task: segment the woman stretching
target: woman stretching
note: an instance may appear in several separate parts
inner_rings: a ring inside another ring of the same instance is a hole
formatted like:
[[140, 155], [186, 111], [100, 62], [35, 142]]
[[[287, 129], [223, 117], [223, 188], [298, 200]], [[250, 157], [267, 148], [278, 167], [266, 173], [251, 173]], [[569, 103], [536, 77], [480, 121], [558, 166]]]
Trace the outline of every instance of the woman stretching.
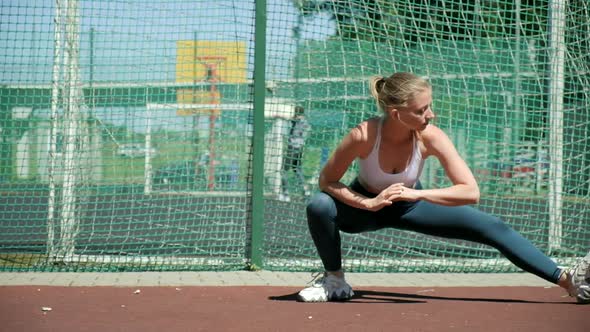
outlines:
[[[307, 207], [308, 226], [325, 270], [324, 276], [298, 293], [299, 299], [306, 302], [321, 302], [350, 299], [354, 293], [345, 279], [342, 265], [340, 232], [357, 233], [389, 228], [409, 230], [435, 236], [473, 241], [494, 247], [518, 267], [564, 288], [581, 303], [590, 303], [590, 252], [573, 269], [563, 269], [517, 232], [498, 218], [480, 211], [468, 205], [478, 203], [480, 195], [478, 185], [472, 173], [446, 134], [439, 128], [429, 123], [435, 116], [432, 109], [432, 88], [427, 81], [411, 73], [395, 73], [389, 77], [375, 77], [371, 83], [371, 92], [383, 115], [358, 124], [342, 141], [323, 168], [319, 178], [320, 193], [315, 195]], [[424, 160], [431, 156], [437, 157], [453, 185], [445, 188], [421, 189], [419, 182]], [[355, 159], [358, 159], [359, 173], [356, 179], [348, 186], [339, 181]]]

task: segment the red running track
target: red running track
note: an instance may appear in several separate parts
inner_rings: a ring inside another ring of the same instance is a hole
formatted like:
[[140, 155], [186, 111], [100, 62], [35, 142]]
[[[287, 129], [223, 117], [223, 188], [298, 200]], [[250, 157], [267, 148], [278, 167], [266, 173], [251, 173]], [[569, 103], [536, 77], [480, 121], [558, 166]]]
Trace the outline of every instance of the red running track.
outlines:
[[517, 331], [552, 332], [561, 330], [571, 332], [590, 331], [590, 305], [578, 305], [558, 287], [459, 287], [409, 288], [359, 287], [352, 301], [337, 303], [302, 303], [296, 301], [297, 288], [289, 287], [237, 286], [206, 287], [89, 287], [16, 286], [0, 286], [0, 331], [98, 331], [102, 332], [121, 331], [131, 332], [170, 331], [363, 331]]

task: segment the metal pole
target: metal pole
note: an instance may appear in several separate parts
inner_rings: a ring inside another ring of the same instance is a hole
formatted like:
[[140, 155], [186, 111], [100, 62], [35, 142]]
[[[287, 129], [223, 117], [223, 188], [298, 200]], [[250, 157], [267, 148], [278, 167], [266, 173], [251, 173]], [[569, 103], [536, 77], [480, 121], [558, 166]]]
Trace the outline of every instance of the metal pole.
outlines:
[[151, 121], [152, 113], [150, 107], [148, 106], [149, 102], [149, 87], [145, 87], [146, 111], [146, 123], [145, 146], [144, 174], [144, 194], [149, 195], [152, 191], [152, 160], [151, 149], [152, 145], [151, 140]]
[[514, 69], [515, 75], [514, 98], [514, 111], [516, 116], [511, 118], [517, 118], [516, 131], [516, 140], [519, 141], [523, 134], [523, 124], [525, 120], [525, 116], [521, 109], [521, 99], [522, 95], [521, 90], [521, 24], [521, 0], [517, 0], [515, 4], [516, 8], [514, 12], [516, 25], [515, 32], [515, 46]]
[[[200, 160], [200, 156], [199, 153], [200, 149], [199, 142], [199, 132], [198, 127], [201, 117], [200, 112], [196, 111], [192, 111], [192, 123], [193, 127], [192, 132], [192, 143], [194, 150], [194, 158], [193, 162], [195, 166], [193, 175], [196, 179], [199, 175], [199, 169], [198, 164]], [[200, 65], [197, 58], [198, 52], [198, 32], [195, 30], [193, 33], [193, 57], [192, 62], [193, 68], [192, 77], [193, 81], [192, 90], [192, 95], [190, 99], [191, 104], [196, 103], [197, 87], [198, 80], [197, 79], [197, 66]], [[183, 93], [187, 93], [187, 91], [183, 91]]]
[[61, 51], [62, 35], [61, 31], [62, 27], [61, 4], [59, 0], [56, 0], [55, 4], [54, 33], [54, 47], [52, 75], [52, 91], [51, 98], [50, 125], [49, 144], [48, 183], [49, 187], [48, 200], [47, 230], [48, 234], [47, 243], [47, 255], [51, 261], [55, 255], [54, 241], [55, 237], [55, 228], [56, 194], [55, 173], [57, 146], [58, 105], [59, 99], [59, 84], [61, 64]]
[[90, 37], [89, 64], [89, 79], [90, 101], [91, 104], [89, 118], [92, 119], [94, 118], [95, 96], [93, 84], [94, 78], [94, 39], [95, 29], [91, 27], [90, 32]]
[[62, 258], [71, 258], [74, 254], [76, 237], [78, 233], [80, 212], [77, 204], [78, 198], [77, 187], [80, 183], [81, 171], [80, 173], [81, 153], [88, 147], [82, 142], [86, 139], [81, 133], [81, 114], [82, 95], [78, 61], [79, 53], [79, 23], [78, 4], [77, 0], [68, 0], [66, 4], [66, 16], [65, 35], [66, 46], [64, 56], [65, 78], [65, 93], [66, 101], [64, 107], [64, 151], [62, 197], [60, 220], [60, 246], [57, 254]]
[[254, 68], [254, 98], [253, 109], [254, 115], [253, 134], [252, 189], [251, 236], [250, 257], [252, 268], [262, 268], [263, 262], [262, 256], [264, 223], [264, 199], [263, 195], [264, 177], [264, 124], [266, 83], [265, 72], [266, 63], [265, 59], [266, 55], [266, 26], [267, 22], [266, 9], [266, 0], [257, 0], [255, 10], [256, 14], [255, 27]]
[[[216, 132], [215, 125], [217, 117], [217, 109], [210, 110], [209, 121], [209, 154], [208, 177], [208, 188], [210, 191], [215, 189], [215, 167], [216, 159], [215, 138]], [[206, 63], [207, 76], [207, 80], [210, 84], [209, 92], [210, 102], [211, 104], [215, 104], [215, 97], [217, 93], [217, 88], [216, 84], [219, 80], [217, 76], [217, 65], [214, 61], [209, 64]]]
[[549, 250], [551, 251], [560, 249], [562, 240], [562, 209], [563, 203], [562, 199], [563, 183], [563, 148], [564, 76], [565, 48], [565, 10], [566, 0], [550, 0], [550, 41], [549, 104], [549, 118], [550, 122], [549, 145], [550, 160], [549, 179]]

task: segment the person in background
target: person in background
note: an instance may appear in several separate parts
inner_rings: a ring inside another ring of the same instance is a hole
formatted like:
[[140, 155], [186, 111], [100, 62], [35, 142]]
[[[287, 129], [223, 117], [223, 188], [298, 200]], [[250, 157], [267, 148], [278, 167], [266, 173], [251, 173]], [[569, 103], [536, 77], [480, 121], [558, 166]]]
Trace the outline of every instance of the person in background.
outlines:
[[279, 197], [280, 201], [290, 201], [290, 193], [289, 176], [292, 171], [296, 178], [296, 187], [302, 195], [308, 195], [308, 190], [305, 183], [305, 179], [302, 167], [302, 160], [305, 143], [310, 130], [310, 126], [305, 116], [304, 108], [300, 106], [296, 106], [294, 112], [289, 131], [286, 153], [284, 154], [281, 178], [281, 193]]

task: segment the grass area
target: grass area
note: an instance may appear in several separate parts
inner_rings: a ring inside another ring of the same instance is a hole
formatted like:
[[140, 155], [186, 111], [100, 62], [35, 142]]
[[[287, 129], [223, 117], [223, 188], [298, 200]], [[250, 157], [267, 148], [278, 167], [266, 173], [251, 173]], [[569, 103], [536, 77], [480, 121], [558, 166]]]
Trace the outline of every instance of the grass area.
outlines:
[[[163, 133], [155, 133], [152, 137], [153, 146], [157, 149], [157, 153], [151, 160], [152, 171], [185, 160], [200, 160], [208, 151], [208, 142], [202, 140], [196, 145], [181, 133]], [[112, 141], [105, 141], [102, 147], [102, 156], [103, 174], [101, 183], [106, 185], [119, 184], [140, 184], [144, 183], [145, 157], [126, 157], [117, 155], [117, 145]], [[219, 137], [216, 143], [216, 158], [221, 167], [237, 160], [239, 167], [239, 182], [244, 183], [248, 180], [249, 166], [249, 158], [247, 148], [248, 142], [244, 141], [244, 137], [229, 134]], [[304, 153], [302, 162], [304, 174], [307, 179], [317, 176], [322, 163], [322, 147], [308, 145]], [[138, 144], [144, 144], [141, 140]]]
[[0, 253], [0, 271], [5, 270], [10, 270], [12, 269], [17, 270], [26, 268], [30, 268], [36, 266], [46, 263], [47, 259], [46, 255], [42, 254], [34, 253]]

